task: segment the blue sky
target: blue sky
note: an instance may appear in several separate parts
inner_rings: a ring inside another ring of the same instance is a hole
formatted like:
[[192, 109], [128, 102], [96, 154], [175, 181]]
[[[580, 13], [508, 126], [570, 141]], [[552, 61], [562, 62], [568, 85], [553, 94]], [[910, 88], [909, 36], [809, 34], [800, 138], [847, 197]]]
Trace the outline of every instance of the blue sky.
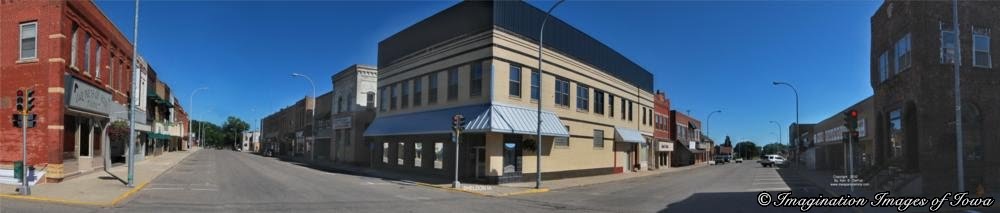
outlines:
[[[666, 91], [674, 109], [685, 111], [704, 122], [709, 112], [720, 109], [724, 113], [713, 115], [709, 128], [712, 137], [720, 141], [728, 134], [733, 140], [750, 139], [760, 144], [777, 141], [777, 126], [768, 122], [773, 120], [782, 123], [782, 139], [787, 143], [787, 125], [795, 121], [793, 93], [789, 88], [772, 86], [771, 81], [785, 81], [796, 85], [800, 96], [800, 120], [804, 123], [818, 122], [872, 94], [869, 79], [870, 17], [881, 1], [595, 1], [570, 1], [559, 6], [553, 14], [607, 44], [654, 74], [655, 88]], [[171, 85], [176, 96], [195, 118], [220, 123], [231, 114], [252, 122], [312, 93], [306, 80], [289, 76], [293, 71], [309, 75], [316, 83], [317, 94], [331, 90], [330, 75], [352, 64], [376, 64], [377, 42], [414, 23], [456, 3], [452, 1], [279, 1], [141, 1], [140, 5], [139, 52], [151, 62], [161, 79]], [[104, 13], [131, 39], [133, 11], [133, 1], [97, 1]], [[199, 87], [210, 87], [195, 96], [193, 109], [189, 102], [190, 92]], [[529, 1], [532, 5], [547, 9], [555, 1]]]

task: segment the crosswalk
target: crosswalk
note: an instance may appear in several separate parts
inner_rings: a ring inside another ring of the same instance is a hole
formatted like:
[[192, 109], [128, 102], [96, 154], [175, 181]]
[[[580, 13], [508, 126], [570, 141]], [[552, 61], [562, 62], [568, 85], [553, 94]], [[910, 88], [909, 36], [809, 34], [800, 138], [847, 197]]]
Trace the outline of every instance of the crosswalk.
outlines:
[[793, 172], [782, 172], [778, 169], [756, 169], [753, 175], [753, 181], [746, 191], [751, 192], [759, 192], [763, 191], [772, 192], [779, 192], [792, 191], [796, 193], [815, 194], [823, 193], [820, 189], [811, 182]]

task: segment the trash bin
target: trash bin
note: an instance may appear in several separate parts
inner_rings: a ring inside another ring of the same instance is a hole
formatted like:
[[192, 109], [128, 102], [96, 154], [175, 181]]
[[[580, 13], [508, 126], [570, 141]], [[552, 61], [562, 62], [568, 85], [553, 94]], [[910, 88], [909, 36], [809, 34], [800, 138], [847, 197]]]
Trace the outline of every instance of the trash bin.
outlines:
[[23, 177], [24, 171], [23, 161], [15, 161], [14, 164], [14, 178], [20, 180], [18, 181], [23, 181]]

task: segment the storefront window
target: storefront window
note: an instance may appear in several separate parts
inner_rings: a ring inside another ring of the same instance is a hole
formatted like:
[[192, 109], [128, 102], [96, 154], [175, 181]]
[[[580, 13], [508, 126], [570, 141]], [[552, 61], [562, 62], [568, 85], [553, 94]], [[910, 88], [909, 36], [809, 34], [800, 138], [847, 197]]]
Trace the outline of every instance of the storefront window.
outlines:
[[400, 165], [404, 165], [405, 153], [405, 145], [403, 142], [399, 142], [398, 144], [397, 151], [398, 149], [397, 156], [397, 164]]
[[420, 142], [414, 144], [414, 166], [419, 168], [420, 167], [422, 166], [422, 143], [418, 143]]
[[443, 169], [443, 159], [444, 155], [443, 154], [443, 142], [436, 142], [434, 146], [435, 157], [434, 160], [434, 169]]
[[389, 153], [390, 149], [389, 148], [389, 144], [387, 143], [382, 143], [383, 157], [383, 158], [382, 162], [386, 164], [390, 163], [389, 162]]

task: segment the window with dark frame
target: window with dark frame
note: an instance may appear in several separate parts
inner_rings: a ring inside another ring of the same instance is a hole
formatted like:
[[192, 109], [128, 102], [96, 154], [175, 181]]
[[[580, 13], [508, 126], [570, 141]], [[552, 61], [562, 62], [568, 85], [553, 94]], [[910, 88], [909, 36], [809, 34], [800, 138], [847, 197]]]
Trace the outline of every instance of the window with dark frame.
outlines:
[[560, 106], [569, 107], [569, 82], [566, 80], [557, 78], [554, 85], [555, 87], [555, 104]]
[[604, 115], [605, 114], [604, 107], [605, 103], [604, 102], [605, 94], [603, 91], [595, 89], [594, 91], [594, 95], [593, 99], [594, 99], [593, 109], [596, 114]]
[[397, 84], [393, 84], [389, 89], [390, 95], [390, 104], [389, 109], [391, 110], [395, 110], [397, 106], [397, 100], [398, 102], [397, 94], [398, 96], [397, 89], [399, 87], [399, 83], [395, 83]]
[[990, 46], [990, 28], [973, 27], [973, 66], [983, 68], [992, 68]]
[[413, 79], [413, 106], [416, 107], [421, 105], [423, 97], [422, 96], [423, 87], [422, 86], [422, 77], [417, 77]]
[[531, 72], [531, 99], [536, 101], [539, 100], [540, 94], [540, 74], [537, 70]]
[[578, 111], [582, 111], [589, 112], [589, 104], [590, 106], [589, 99], [590, 95], [589, 94], [589, 87], [586, 86], [578, 83], [577, 86], [577, 95], [576, 93], [577, 101], [576, 106]]
[[482, 62], [475, 62], [471, 64], [470, 81], [470, 97], [477, 97], [482, 95], [483, 79], [483, 67]]
[[521, 68], [519, 65], [511, 64], [509, 71], [509, 82], [508, 87], [509, 95], [513, 97], [521, 97]]
[[409, 85], [409, 80], [402, 80], [404, 81], [400, 82], [401, 88], [401, 92], [400, 109], [404, 109], [409, 107], [410, 90]]
[[448, 77], [447, 81], [448, 85], [447, 92], [447, 97], [448, 101], [457, 100], [458, 96], [458, 69], [456, 68], [452, 68], [448, 70]]
[[438, 96], [438, 73], [440, 72], [433, 72], [429, 74], [428, 75], [428, 104], [433, 104], [437, 102]]
[[604, 131], [595, 129], [594, 131], [593, 140], [593, 146], [596, 148], [603, 148], [604, 146]]

